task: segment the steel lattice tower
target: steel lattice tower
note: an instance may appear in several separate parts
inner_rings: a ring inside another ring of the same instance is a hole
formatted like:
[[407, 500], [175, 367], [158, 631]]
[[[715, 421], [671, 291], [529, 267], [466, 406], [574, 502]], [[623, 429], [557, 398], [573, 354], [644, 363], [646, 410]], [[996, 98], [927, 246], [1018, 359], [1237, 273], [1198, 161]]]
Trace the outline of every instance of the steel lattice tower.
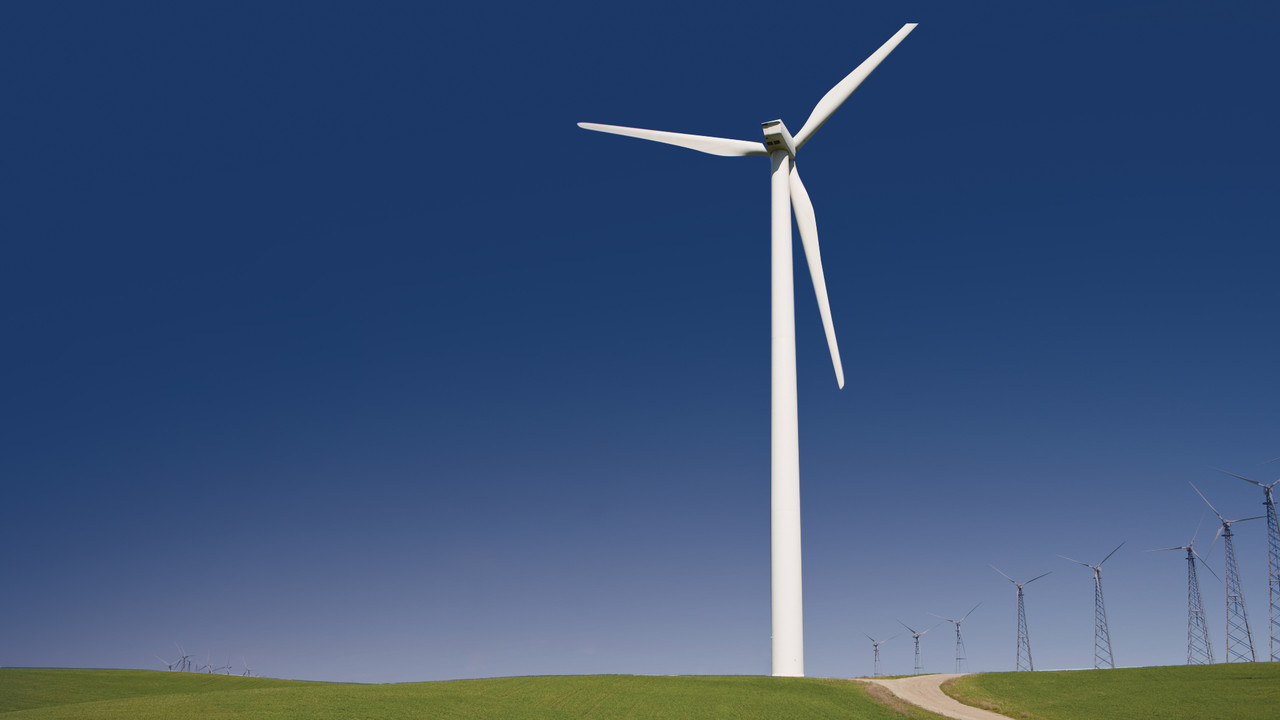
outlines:
[[874, 658], [873, 671], [873, 676], [877, 677], [881, 676], [881, 665], [879, 647], [879, 645], [898, 636], [897, 635], [889, 637], [884, 640], [878, 641], [868, 635], [866, 635], [873, 645]]
[[991, 564], [991, 567], [1015, 585], [1017, 590], [1018, 626], [1018, 643], [1015, 670], [1020, 671], [1034, 671], [1034, 667], [1031, 654], [1027, 625], [1023, 590], [1024, 586], [1051, 573], [1046, 573], [1020, 584]]
[[1224, 539], [1226, 561], [1227, 627], [1227, 662], [1256, 662], [1256, 653], [1254, 649], [1243, 596], [1239, 581], [1238, 572], [1230, 523], [1224, 523], [1222, 535]]
[[1093, 565], [1059, 555], [1060, 557], [1092, 569], [1095, 582], [1095, 617], [1094, 640], [1094, 669], [1109, 668], [1114, 668], [1109, 632], [1100, 574], [1100, 567], [1125, 544], [1122, 542], [1097, 565]]
[[1204, 611], [1195, 564], [1197, 556], [1191, 546], [1186, 546], [1188, 565], [1188, 631], [1187, 664], [1213, 664], [1215, 661], [1212, 649], [1208, 626]]
[[1221, 470], [1219, 471], [1261, 487], [1264, 491], [1264, 504], [1266, 511], [1268, 542], [1268, 584], [1269, 606], [1269, 649], [1270, 661], [1275, 662], [1280, 661], [1280, 522], [1277, 518], [1274, 499], [1274, 488], [1280, 481], [1278, 480], [1266, 485], [1248, 478]]
[[1114, 668], [1109, 632], [1101, 582], [1100, 573], [1095, 570], [1095, 622], [1094, 645], [1094, 669], [1099, 669], [1103, 667]]
[[1256, 653], [1254, 649], [1238, 573], [1231, 527], [1233, 523], [1259, 519], [1263, 516], [1257, 516], [1240, 520], [1226, 520], [1199, 490], [1192, 484], [1193, 488], [1221, 521], [1221, 527], [1215, 539], [1220, 535], [1224, 540], [1226, 567], [1226, 607], [1227, 617], [1226, 640], [1226, 662], [1256, 662]]
[[1270, 662], [1280, 662], [1280, 521], [1277, 517], [1273, 495], [1274, 483], [1265, 487], [1266, 499], [1265, 503], [1268, 529], [1268, 570], [1270, 644], [1269, 648]]
[[967, 672], [966, 663], [966, 654], [961, 629], [961, 625], [968, 616], [982, 604], [978, 602], [971, 610], [958, 620], [930, 613], [936, 617], [954, 624], [956, 629], [956, 674]]
[[917, 632], [905, 624], [899, 621], [902, 625], [910, 631], [914, 639], [915, 647], [914, 670], [914, 674], [922, 674], [924, 670], [922, 661], [920, 637], [934, 628], [931, 627], [923, 631]]
[[1185, 550], [1188, 565], [1187, 574], [1187, 600], [1188, 608], [1187, 631], [1187, 664], [1211, 664], [1215, 662], [1195, 564], [1198, 560], [1213, 574], [1212, 570], [1195, 551], [1193, 545], [1200, 529], [1198, 525], [1196, 532], [1188, 545], [1157, 549], [1147, 552], [1179, 550]]

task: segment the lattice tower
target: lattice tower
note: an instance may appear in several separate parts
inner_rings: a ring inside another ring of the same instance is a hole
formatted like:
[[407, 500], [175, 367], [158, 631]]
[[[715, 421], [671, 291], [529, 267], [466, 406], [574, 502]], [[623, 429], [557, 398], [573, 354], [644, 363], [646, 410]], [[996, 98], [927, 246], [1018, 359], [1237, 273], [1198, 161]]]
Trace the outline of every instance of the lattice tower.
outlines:
[[1024, 598], [1022, 586], [1020, 584], [1017, 589], [1018, 623], [1018, 640], [1016, 666], [1016, 671], [1035, 671], [1032, 659], [1025, 610]]
[[1110, 639], [1099, 569], [1094, 568], [1095, 584], [1095, 622], [1094, 645], [1094, 669], [1114, 668]]
[[1238, 570], [1230, 524], [1224, 524], [1223, 536], [1226, 556], [1227, 653], [1226, 662], [1256, 662], [1256, 654], [1254, 649], [1243, 596], [1239, 580]]
[[1273, 493], [1274, 483], [1264, 487], [1266, 498], [1265, 502], [1268, 532], [1268, 573], [1270, 632], [1270, 662], [1280, 662], [1280, 522], [1277, 518]]
[[1207, 621], [1205, 616], [1195, 563], [1197, 558], [1191, 546], [1187, 546], [1188, 576], [1188, 617], [1187, 664], [1215, 664]]

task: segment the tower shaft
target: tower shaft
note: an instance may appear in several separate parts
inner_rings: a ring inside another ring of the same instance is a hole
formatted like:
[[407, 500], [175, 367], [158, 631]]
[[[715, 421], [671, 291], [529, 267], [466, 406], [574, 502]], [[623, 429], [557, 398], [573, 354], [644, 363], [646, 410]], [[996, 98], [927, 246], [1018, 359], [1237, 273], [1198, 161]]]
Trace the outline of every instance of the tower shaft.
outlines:
[[1095, 622], [1094, 645], [1094, 669], [1109, 668], [1114, 668], [1108, 625], [1099, 570], [1095, 568]]
[[958, 674], [967, 672], [966, 663], [966, 654], [962, 636], [960, 623], [956, 623], [956, 659], [955, 672]]
[[771, 205], [771, 564], [772, 634], [772, 676], [802, 677], [804, 672], [802, 576], [801, 571], [801, 531], [798, 438], [797, 373], [796, 365], [790, 189], [791, 157], [784, 151], [772, 152]]
[[1226, 662], [1256, 662], [1256, 654], [1254, 649], [1243, 596], [1240, 584], [1232, 534], [1229, 525], [1225, 525], [1223, 534], [1226, 558], [1226, 584], [1227, 642]]
[[914, 639], [915, 641], [915, 648], [914, 671], [915, 674], [922, 674], [924, 670], [922, 662], [920, 643], [920, 636], [916, 635]]
[[1280, 522], [1277, 518], [1272, 487], [1265, 487], [1266, 499], [1265, 503], [1268, 532], [1268, 578], [1269, 607], [1270, 662], [1280, 662]]
[[1024, 596], [1020, 585], [1017, 594], [1018, 616], [1018, 639], [1016, 665], [1016, 671], [1035, 671], [1032, 659], [1025, 611]]
[[1210, 639], [1208, 625], [1205, 615], [1195, 564], [1196, 559], [1193, 551], [1189, 545], [1187, 549], [1188, 571], [1188, 633], [1187, 664], [1211, 664], [1215, 662]]

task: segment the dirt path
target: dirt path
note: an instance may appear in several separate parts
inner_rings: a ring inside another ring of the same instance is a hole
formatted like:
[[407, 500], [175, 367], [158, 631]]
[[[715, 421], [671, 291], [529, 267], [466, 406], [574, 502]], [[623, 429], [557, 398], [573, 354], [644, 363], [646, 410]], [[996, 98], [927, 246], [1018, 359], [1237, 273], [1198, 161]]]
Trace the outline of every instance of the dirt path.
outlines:
[[940, 686], [944, 681], [961, 676], [956, 674], [934, 674], [915, 676], [898, 679], [864, 679], [864, 681], [876, 684], [884, 687], [901, 699], [935, 713], [959, 720], [1010, 720], [1007, 716], [962, 704], [941, 692]]

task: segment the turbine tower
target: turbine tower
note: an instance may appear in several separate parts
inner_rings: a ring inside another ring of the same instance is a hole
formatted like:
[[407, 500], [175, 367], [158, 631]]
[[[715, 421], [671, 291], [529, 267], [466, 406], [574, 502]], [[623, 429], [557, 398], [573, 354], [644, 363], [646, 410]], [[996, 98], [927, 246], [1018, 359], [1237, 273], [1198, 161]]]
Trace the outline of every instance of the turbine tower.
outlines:
[[798, 151], [892, 51], [917, 25], [907, 24], [825, 95], [793, 138], [780, 119], [763, 124], [764, 143], [590, 123], [578, 123], [584, 129], [627, 136], [674, 145], [714, 155], [770, 157], [771, 165], [771, 480], [772, 672], [774, 676], [804, 676], [797, 393], [791, 221], [792, 206], [796, 216], [839, 388], [844, 386], [843, 372], [833, 327], [819, 250], [815, 216], [811, 202], [792, 161]]
[[965, 668], [966, 662], [966, 654], [961, 632], [961, 624], [969, 615], [981, 605], [981, 601], [961, 618], [957, 620], [930, 613], [932, 615], [955, 625], [956, 633], [956, 674], [967, 672]]
[[897, 623], [911, 632], [911, 636], [916, 642], [916, 655], [915, 674], [919, 675], [924, 672], [924, 663], [920, 658], [920, 637], [931, 630], [938, 625], [935, 625], [927, 630], [919, 632], [912, 630], [910, 626], [900, 620]]
[[1109, 632], [1100, 576], [1100, 567], [1124, 544], [1123, 542], [1096, 565], [1092, 565], [1060, 555], [1059, 557], [1092, 569], [1095, 581], [1095, 618], [1094, 641], [1094, 669], [1109, 668], [1114, 668]]
[[1015, 670], [1020, 671], [1034, 671], [1034, 665], [1032, 659], [1025, 611], [1023, 587], [1051, 573], [1052, 571], [1043, 574], [1023, 583], [1018, 583], [993, 565], [991, 567], [1017, 587], [1018, 631], [1018, 643]]
[[1227, 619], [1226, 642], [1226, 662], [1256, 662], [1256, 653], [1254, 649], [1243, 596], [1240, 584], [1231, 528], [1233, 523], [1259, 519], [1263, 516], [1258, 516], [1237, 520], [1226, 520], [1192, 483], [1193, 488], [1220, 520], [1222, 525], [1214, 539], [1215, 544], [1219, 536], [1224, 538], [1226, 574], [1226, 601]]
[[1268, 587], [1269, 593], [1270, 643], [1269, 647], [1270, 661], [1275, 662], [1280, 661], [1280, 522], [1277, 518], [1274, 499], [1274, 487], [1280, 483], [1280, 479], [1266, 485], [1248, 478], [1225, 471], [1219, 471], [1261, 487], [1264, 491], [1264, 501], [1268, 530]]
[[1188, 610], [1187, 643], [1187, 664], [1215, 664], [1207, 621], [1205, 616], [1195, 563], [1198, 559], [1210, 573], [1217, 577], [1210, 567], [1194, 550], [1193, 546], [1199, 529], [1199, 525], [1189, 545], [1158, 549], [1147, 552], [1160, 551], [1185, 550], [1188, 567]]
[[881, 668], [879, 646], [889, 640], [896, 638], [898, 635], [892, 636], [883, 640], [877, 641], [869, 635], [866, 635], [873, 645], [874, 658], [873, 669], [873, 676], [877, 677], [881, 676]]

